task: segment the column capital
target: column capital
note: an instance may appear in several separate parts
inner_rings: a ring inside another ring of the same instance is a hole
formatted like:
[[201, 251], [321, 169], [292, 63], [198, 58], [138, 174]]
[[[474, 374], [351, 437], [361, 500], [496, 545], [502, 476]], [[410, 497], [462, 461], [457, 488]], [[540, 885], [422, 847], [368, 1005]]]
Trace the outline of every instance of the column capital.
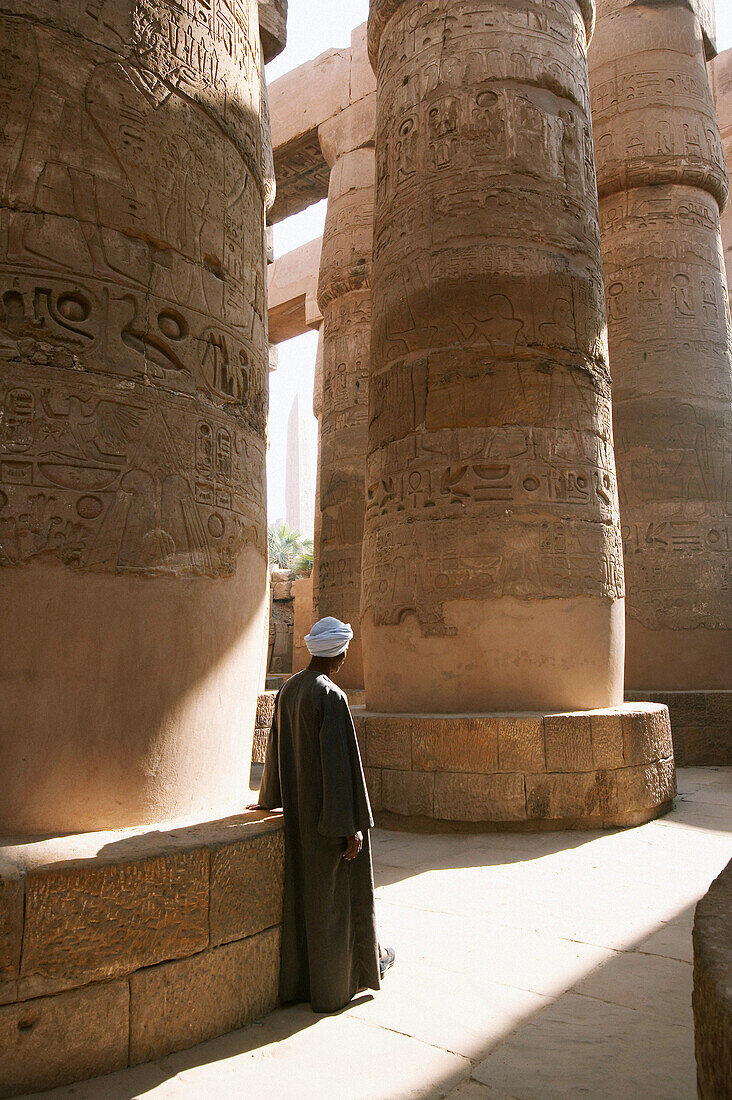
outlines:
[[[368, 47], [369, 57], [375, 73], [377, 69], [379, 45], [384, 28], [393, 15], [403, 6], [410, 3], [417, 10], [428, 5], [415, 4], [413, 0], [371, 0], [368, 22]], [[596, 0], [573, 0], [580, 11], [585, 23], [588, 41], [592, 34], [595, 20]], [[710, 2], [710, 0], [696, 0], [700, 3]]]

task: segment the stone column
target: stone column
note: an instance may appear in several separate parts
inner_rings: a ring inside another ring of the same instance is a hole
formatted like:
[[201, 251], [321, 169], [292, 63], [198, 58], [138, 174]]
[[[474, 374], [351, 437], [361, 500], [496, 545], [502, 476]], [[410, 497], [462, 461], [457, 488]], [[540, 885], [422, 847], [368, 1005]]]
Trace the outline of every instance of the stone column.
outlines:
[[[709, 64], [708, 68], [728, 174], [732, 165], [732, 49], [728, 49], [714, 58]], [[728, 289], [732, 278], [732, 202], [728, 201], [722, 214], [721, 223], [722, 242]]]
[[720, 234], [720, 207], [726, 200], [728, 187], [720, 136], [705, 67], [702, 27], [693, 11], [679, 2], [625, 6], [614, 0], [599, 3], [597, 28], [590, 55], [592, 102], [614, 404], [614, 420], [628, 594], [626, 684], [631, 691], [701, 691], [729, 687], [732, 672], [730, 568], [732, 465], [730, 318]]
[[377, 76], [377, 184], [375, 210], [372, 343], [362, 617], [367, 715], [359, 723], [377, 806], [403, 816], [483, 821], [556, 820], [581, 824], [629, 821], [668, 805], [674, 778], [666, 711], [649, 708], [659, 723], [657, 744], [638, 758], [655, 787], [649, 799], [629, 789], [623, 771], [621, 712], [615, 707], [623, 698], [623, 570], [613, 448], [605, 317], [586, 63], [586, 38], [593, 16], [593, 3], [560, 0], [550, 6], [529, 0], [371, 0], [369, 48]]
[[319, 541], [315, 582], [318, 616], [333, 615], [354, 625], [354, 638], [338, 680], [345, 688], [363, 688], [363, 665], [360, 625], [361, 561], [365, 504], [364, 467], [367, 448], [368, 383], [371, 324], [371, 267], [375, 165], [374, 155], [375, 97], [372, 93], [319, 128], [321, 146], [331, 168], [317, 301], [323, 314], [322, 337], [322, 407], [319, 422]]
[[206, 820], [241, 809], [248, 780], [264, 614], [266, 558], [264, 479], [267, 350], [264, 292], [264, 195], [260, 117], [260, 47], [255, 0], [237, 3], [233, 24], [205, 19], [204, 7], [148, 0], [46, 5], [19, 0], [2, 20], [3, 45], [0, 180], [3, 231], [0, 237], [0, 554], [4, 641], [0, 655], [1, 832], [77, 831], [135, 825], [187, 814]]

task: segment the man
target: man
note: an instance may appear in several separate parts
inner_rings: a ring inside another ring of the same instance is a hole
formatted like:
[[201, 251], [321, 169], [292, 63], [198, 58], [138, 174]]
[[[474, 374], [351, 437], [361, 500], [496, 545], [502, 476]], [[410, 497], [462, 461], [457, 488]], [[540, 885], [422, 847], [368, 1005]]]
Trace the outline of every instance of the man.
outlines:
[[290, 678], [277, 695], [257, 808], [283, 808], [285, 832], [285, 885], [280, 979], [281, 1002], [310, 1001], [315, 1012], [334, 1012], [344, 1007], [361, 988], [380, 989], [380, 978], [395, 959], [392, 951], [380, 953], [377, 940], [369, 831], [373, 823], [354, 727], [345, 693], [330, 680], [342, 666], [353, 634], [350, 625], [328, 616], [315, 624], [305, 641], [312, 658], [309, 667]]

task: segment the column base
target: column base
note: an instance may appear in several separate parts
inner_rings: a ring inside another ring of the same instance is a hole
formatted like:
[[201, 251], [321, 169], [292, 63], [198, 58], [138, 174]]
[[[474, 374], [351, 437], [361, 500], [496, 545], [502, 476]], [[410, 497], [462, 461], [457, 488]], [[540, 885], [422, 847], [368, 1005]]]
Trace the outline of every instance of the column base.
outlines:
[[0, 1097], [59, 1086], [152, 1060], [238, 1028], [271, 1010], [277, 1004], [284, 859], [282, 815], [251, 813], [204, 824], [172, 823], [149, 832], [131, 830], [18, 841], [4, 839], [0, 848]]
[[354, 718], [377, 823], [409, 829], [477, 831], [496, 830], [590, 829], [638, 825], [670, 810], [676, 790], [674, 760], [668, 709], [656, 703], [627, 703], [610, 709], [565, 713], [509, 713], [473, 715], [381, 714], [354, 709]]
[[732, 766], [732, 690], [710, 690], [703, 691], [635, 692], [626, 691], [626, 701], [644, 699], [668, 706], [673, 736], [674, 754], [677, 766]]

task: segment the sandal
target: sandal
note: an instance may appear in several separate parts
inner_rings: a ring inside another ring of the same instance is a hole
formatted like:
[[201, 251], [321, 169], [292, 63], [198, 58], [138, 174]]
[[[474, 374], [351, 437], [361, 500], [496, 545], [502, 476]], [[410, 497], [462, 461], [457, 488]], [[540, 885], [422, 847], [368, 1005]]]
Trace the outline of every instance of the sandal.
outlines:
[[383, 953], [380, 957], [379, 963], [380, 967], [380, 976], [383, 980], [386, 971], [394, 964], [395, 958], [395, 953], [393, 949], [389, 948], [384, 948]]

